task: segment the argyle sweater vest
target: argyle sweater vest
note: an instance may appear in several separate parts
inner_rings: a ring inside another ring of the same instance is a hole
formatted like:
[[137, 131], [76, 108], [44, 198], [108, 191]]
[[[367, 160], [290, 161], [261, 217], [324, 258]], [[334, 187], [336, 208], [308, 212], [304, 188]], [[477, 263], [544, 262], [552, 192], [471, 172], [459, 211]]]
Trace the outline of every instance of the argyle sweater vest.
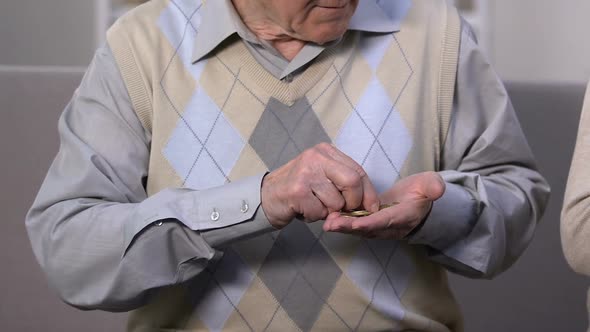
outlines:
[[[383, 34], [349, 31], [337, 46], [327, 49], [291, 82], [278, 80], [259, 65], [243, 43], [236, 39], [224, 42], [205, 58], [195, 63], [191, 61], [195, 38], [200, 29], [202, 3], [197, 0], [152, 0], [121, 19], [109, 30], [108, 41], [118, 64], [135, 110], [144, 127], [151, 132], [151, 154], [147, 190], [150, 195], [168, 187], [184, 187], [203, 190], [278, 168], [304, 150], [321, 142], [330, 142], [363, 166], [378, 191], [388, 190], [398, 179], [413, 173], [437, 169], [452, 106], [460, 33], [460, 17], [441, 0], [423, 1], [398, 0], [382, 4], [385, 11], [392, 15], [405, 14], [399, 32]], [[321, 222], [309, 224], [294, 221], [285, 229], [239, 242], [221, 250], [205, 271], [189, 282], [158, 290], [147, 305], [131, 313], [128, 329], [132, 331], [387, 331], [393, 330], [446, 331], [463, 329], [458, 308], [448, 287], [445, 270], [427, 259], [427, 249], [400, 241], [370, 240], [353, 236], [323, 232]]]

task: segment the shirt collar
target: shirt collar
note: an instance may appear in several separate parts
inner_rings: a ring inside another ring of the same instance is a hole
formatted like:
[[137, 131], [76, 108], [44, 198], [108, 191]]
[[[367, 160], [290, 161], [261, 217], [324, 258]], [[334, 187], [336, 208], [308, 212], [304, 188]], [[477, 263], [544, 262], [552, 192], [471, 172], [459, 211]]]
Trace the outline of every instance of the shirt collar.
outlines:
[[397, 18], [390, 18], [385, 12], [374, 0], [360, 0], [356, 10], [350, 21], [348, 30], [354, 30], [379, 33], [391, 33], [399, 31], [403, 17]]
[[[196, 36], [194, 49], [192, 59], [193, 63], [199, 61], [218, 46], [222, 42], [235, 33], [239, 34], [241, 38], [245, 39], [251, 42], [256, 42], [257, 38], [243, 23], [230, 0], [215, 0], [211, 1], [206, 1], [201, 10], [200, 15], [202, 19], [199, 30]], [[395, 18], [389, 17], [379, 5], [373, 0], [360, 0], [357, 8], [350, 21], [348, 30], [354, 30], [381, 33], [390, 33], [399, 31], [403, 17]]]

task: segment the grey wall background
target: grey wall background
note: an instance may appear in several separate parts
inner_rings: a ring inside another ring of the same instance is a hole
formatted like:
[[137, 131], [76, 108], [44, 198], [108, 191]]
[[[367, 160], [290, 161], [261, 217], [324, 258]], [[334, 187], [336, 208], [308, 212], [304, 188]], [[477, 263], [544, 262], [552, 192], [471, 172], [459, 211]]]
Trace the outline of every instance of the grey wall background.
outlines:
[[[574, 141], [584, 84], [590, 76], [590, 42], [586, 35], [590, 28], [590, 2], [586, 0], [518, 0], [494, 0], [493, 5], [493, 50], [490, 57], [500, 75], [509, 83], [510, 91], [524, 129], [537, 156], [541, 169], [553, 186], [553, 196], [546, 214], [530, 247], [514, 267], [494, 280], [470, 280], [455, 276], [449, 277], [465, 314], [467, 331], [584, 331], [587, 325], [585, 295], [589, 280], [575, 274], [566, 266], [559, 240], [559, 212]], [[93, 6], [92, 1], [58, 0], [20, 0], [16, 1], [0, 1], [0, 85], [0, 152], [2, 156], [0, 167], [0, 209], [4, 214], [0, 238], [0, 331], [123, 331], [125, 315], [96, 312], [82, 312], [63, 304], [49, 287], [33, 257], [23, 225], [24, 216], [57, 148], [56, 120], [80, 79], [81, 71], [73, 67], [86, 66], [94, 51]]]
[[492, 280], [471, 280], [451, 275], [451, 283], [464, 312], [467, 331], [525, 331], [546, 332], [561, 331], [568, 332], [585, 331], [588, 325], [586, 306], [586, 290], [590, 284], [589, 278], [574, 274], [568, 267], [562, 253], [559, 232], [560, 213], [569, 167], [574, 145], [585, 86], [579, 84], [517, 83], [511, 82], [507, 86], [522, 126], [536, 157], [540, 170], [552, 186], [552, 196], [531, 245], [511, 269]]
[[58, 332], [111, 332], [123, 330], [125, 315], [96, 312], [82, 312], [68, 306], [60, 301], [55, 292], [50, 288], [33, 255], [24, 226], [24, 217], [33, 200], [50, 163], [58, 148], [57, 119], [81, 79], [82, 71], [61, 69], [25, 70], [19, 68], [15, 70], [4, 69], [0, 71], [0, 110], [2, 117], [0, 124], [0, 182], [3, 186], [0, 190], [0, 209], [2, 216], [0, 235], [0, 331], [13, 332], [34, 332], [39, 331]]
[[590, 28], [590, 1], [586, 0], [489, 0], [493, 17], [492, 24], [492, 60], [501, 77], [510, 81], [518, 81], [537, 82], [541, 81], [562, 82], [586, 82], [590, 77], [590, 39], [588, 35]]
[[95, 36], [93, 31], [94, 13], [93, 1], [87, 0], [52, 0], [48, 1], [38, 0], [2, 0], [0, 4], [0, 41], [2, 45], [0, 49], [0, 65], [87, 66], [95, 48]]
[[[487, 4], [487, 12], [491, 18], [491, 44], [490, 59], [502, 78], [511, 81], [583, 82], [590, 79], [590, 39], [587, 34], [590, 29], [590, 0], [518, 0], [460, 0]], [[0, 65], [37, 65], [84, 66], [88, 64], [96, 45], [94, 28], [95, 18], [94, 0], [53, 0], [49, 1], [33, 0], [6, 1], [0, 1], [0, 40], [4, 46], [0, 49]], [[114, 4], [122, 0], [112, 0]]]

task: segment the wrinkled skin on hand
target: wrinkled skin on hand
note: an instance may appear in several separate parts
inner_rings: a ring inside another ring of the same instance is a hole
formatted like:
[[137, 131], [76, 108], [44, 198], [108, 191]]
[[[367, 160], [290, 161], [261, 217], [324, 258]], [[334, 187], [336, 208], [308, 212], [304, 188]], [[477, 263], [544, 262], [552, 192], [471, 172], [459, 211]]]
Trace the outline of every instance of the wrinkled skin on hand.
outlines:
[[280, 168], [268, 174], [263, 180], [261, 192], [262, 208], [269, 221], [275, 228], [279, 229], [284, 227], [297, 217], [301, 217], [308, 222], [323, 220], [331, 214], [344, 209], [347, 210], [361, 208], [374, 212], [379, 208], [379, 200], [378, 195], [362, 167], [352, 159], [330, 144], [321, 143], [303, 152]]
[[445, 190], [445, 183], [437, 172], [424, 172], [415, 174], [400, 180], [389, 190], [380, 196], [380, 201], [385, 203], [396, 202], [399, 203], [365, 217], [355, 218], [343, 216], [338, 212], [330, 212], [323, 226], [325, 231], [338, 232], [358, 235], [369, 238], [392, 239], [403, 239], [428, 216], [434, 201], [442, 196]]

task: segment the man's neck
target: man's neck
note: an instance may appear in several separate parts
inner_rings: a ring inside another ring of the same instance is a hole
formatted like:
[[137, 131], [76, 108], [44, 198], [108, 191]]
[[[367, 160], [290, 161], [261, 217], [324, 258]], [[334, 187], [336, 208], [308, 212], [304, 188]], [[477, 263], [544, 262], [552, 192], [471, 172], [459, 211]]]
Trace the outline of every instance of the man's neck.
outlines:
[[288, 32], [277, 24], [273, 22], [264, 14], [265, 10], [259, 7], [255, 1], [243, 0], [231, 0], [238, 14], [242, 20], [245, 26], [261, 40], [267, 42], [271, 45], [284, 57], [290, 61], [297, 55], [305, 45], [305, 41], [299, 40], [290, 36]]

